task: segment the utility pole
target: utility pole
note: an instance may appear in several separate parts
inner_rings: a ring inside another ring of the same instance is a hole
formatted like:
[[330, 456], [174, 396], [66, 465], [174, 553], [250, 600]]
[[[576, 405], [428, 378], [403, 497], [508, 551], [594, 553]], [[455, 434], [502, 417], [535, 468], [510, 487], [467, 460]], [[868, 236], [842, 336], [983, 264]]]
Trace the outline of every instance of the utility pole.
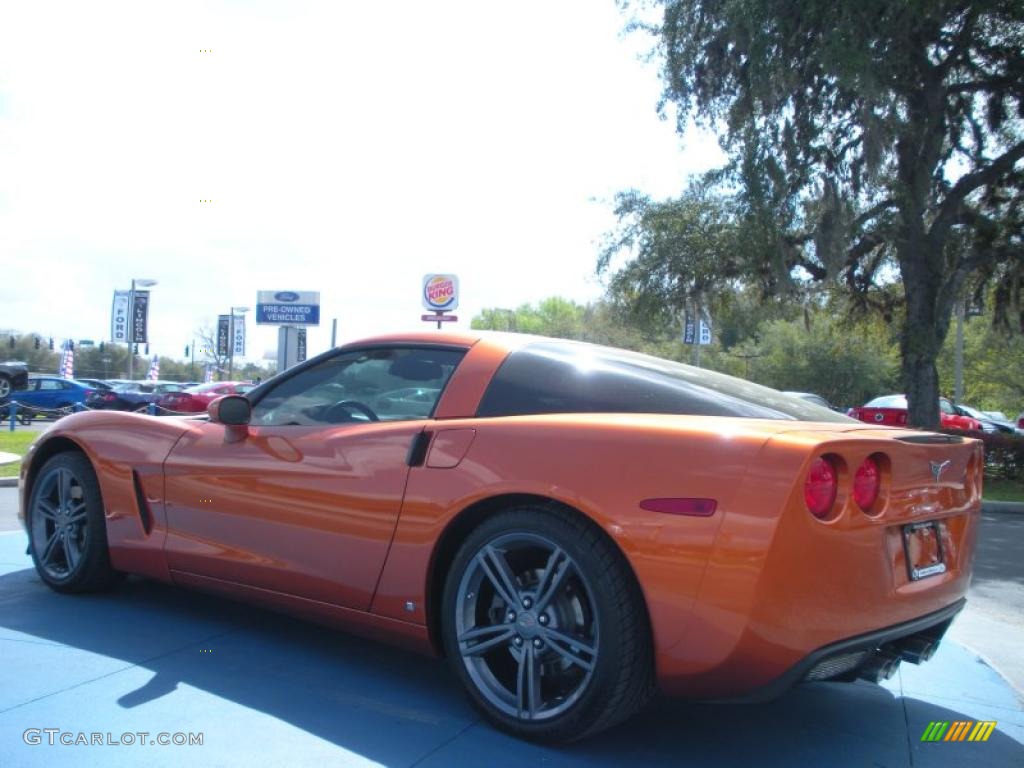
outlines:
[[700, 368], [701, 350], [700, 336], [701, 310], [701, 304], [699, 299], [695, 301], [694, 310], [694, 347], [692, 359], [695, 366]]
[[732, 353], [734, 356], [744, 360], [745, 364], [745, 373], [744, 378], [749, 380], [750, 360], [764, 356], [762, 353], [749, 353], [745, 354], [741, 353]]
[[134, 302], [136, 286], [136, 281], [133, 277], [129, 297], [128, 326], [128, 356], [127, 379], [131, 382], [133, 375], [134, 341]]
[[963, 399], [963, 373], [964, 339], [965, 301], [962, 299], [957, 301], [955, 306], [956, 320], [955, 359], [955, 369], [954, 402], [958, 404], [962, 403]]

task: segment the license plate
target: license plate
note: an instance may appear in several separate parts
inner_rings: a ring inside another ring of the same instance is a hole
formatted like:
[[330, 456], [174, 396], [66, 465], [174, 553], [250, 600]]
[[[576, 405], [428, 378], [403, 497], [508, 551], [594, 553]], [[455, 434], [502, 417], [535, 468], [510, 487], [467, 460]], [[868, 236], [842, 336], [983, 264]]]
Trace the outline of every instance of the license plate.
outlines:
[[942, 542], [941, 527], [938, 520], [907, 525], [903, 527], [903, 539], [909, 578], [914, 581], [946, 572]]

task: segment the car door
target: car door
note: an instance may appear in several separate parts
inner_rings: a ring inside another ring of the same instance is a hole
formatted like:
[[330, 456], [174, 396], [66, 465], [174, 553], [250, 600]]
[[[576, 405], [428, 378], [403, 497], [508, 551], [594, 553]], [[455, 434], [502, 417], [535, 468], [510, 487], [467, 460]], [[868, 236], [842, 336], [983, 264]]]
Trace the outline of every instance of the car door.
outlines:
[[194, 421], [165, 461], [165, 504], [168, 529], [165, 550], [168, 566], [178, 578], [196, 575], [363, 610], [368, 610], [398, 518], [409, 469], [410, 449], [431, 416], [433, 408], [401, 409], [388, 394], [414, 385], [434, 392], [434, 405], [465, 350], [460, 348], [408, 345], [345, 350], [307, 365], [258, 393], [245, 438], [231, 442], [223, 424]]
[[37, 380], [38, 394], [34, 403], [36, 406], [44, 409], [55, 409], [64, 395], [64, 384], [60, 379], [50, 378], [45, 378]]

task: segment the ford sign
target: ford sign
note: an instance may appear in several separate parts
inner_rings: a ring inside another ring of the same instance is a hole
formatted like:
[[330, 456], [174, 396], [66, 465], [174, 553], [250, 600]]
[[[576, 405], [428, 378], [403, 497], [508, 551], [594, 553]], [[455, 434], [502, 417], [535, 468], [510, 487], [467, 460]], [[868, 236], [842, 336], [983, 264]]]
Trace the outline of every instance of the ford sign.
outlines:
[[320, 303], [320, 293], [313, 291], [257, 291], [256, 323], [261, 325], [312, 326], [319, 325]]

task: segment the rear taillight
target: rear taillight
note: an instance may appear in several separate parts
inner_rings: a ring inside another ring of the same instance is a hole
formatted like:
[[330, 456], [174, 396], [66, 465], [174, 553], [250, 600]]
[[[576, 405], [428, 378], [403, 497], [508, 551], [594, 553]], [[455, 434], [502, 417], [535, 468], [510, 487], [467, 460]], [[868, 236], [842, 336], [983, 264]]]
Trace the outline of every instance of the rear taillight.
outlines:
[[112, 393], [108, 393], [103, 395], [101, 399], [106, 402], [111, 402], [116, 400], [118, 398]]
[[878, 498], [881, 482], [881, 472], [877, 460], [873, 457], [867, 457], [856, 471], [853, 483], [853, 498], [860, 508], [865, 511], [869, 511]]
[[805, 502], [810, 512], [819, 519], [826, 519], [834, 506], [838, 488], [838, 478], [836, 468], [830, 459], [826, 457], [820, 457], [811, 464], [805, 483], [804, 492]]

